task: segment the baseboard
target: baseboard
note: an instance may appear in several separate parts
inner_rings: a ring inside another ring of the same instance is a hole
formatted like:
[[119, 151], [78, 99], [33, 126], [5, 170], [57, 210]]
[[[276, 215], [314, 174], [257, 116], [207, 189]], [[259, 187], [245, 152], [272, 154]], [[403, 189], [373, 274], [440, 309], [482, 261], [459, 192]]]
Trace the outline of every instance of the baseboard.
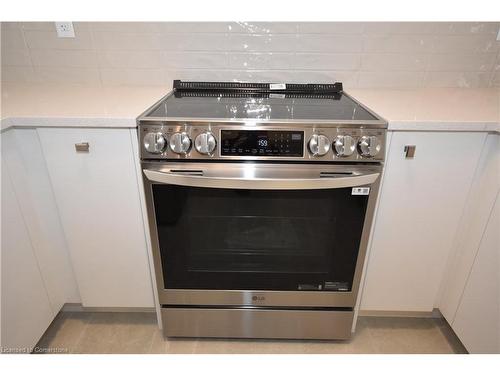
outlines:
[[[441, 318], [443, 317], [439, 309], [436, 308], [429, 312], [425, 311], [398, 311], [376, 310], [360, 310], [358, 316], [365, 317], [407, 317], [430, 318]], [[154, 307], [83, 307], [81, 303], [65, 303], [60, 311], [69, 312], [154, 312], [156, 311]]]
[[[358, 315], [368, 317], [408, 317], [431, 318], [441, 318], [443, 317], [439, 309], [435, 308], [431, 312], [423, 311], [398, 311], [376, 310], [360, 310]], [[154, 312], [156, 311], [154, 307], [83, 307], [81, 303], [65, 303], [60, 311], [69, 312]]]
[[79, 303], [65, 303], [60, 311], [69, 312], [150, 312], [154, 313], [156, 311], [154, 307], [84, 307]]
[[440, 313], [439, 309], [435, 308], [431, 312], [423, 311], [396, 311], [374, 310], [360, 310], [358, 316], [375, 317], [407, 317], [430, 318], [442, 318], [442, 314]]

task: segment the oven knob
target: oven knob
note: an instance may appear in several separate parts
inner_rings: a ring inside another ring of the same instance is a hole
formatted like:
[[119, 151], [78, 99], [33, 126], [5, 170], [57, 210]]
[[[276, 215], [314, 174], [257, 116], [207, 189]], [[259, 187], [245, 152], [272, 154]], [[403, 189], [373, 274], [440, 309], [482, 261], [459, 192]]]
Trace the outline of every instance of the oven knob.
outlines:
[[169, 144], [172, 151], [178, 154], [184, 154], [188, 153], [191, 147], [191, 140], [186, 132], [183, 132], [179, 133], [175, 133], [170, 137], [170, 141]]
[[209, 132], [205, 132], [200, 134], [195, 138], [195, 147], [197, 151], [201, 154], [206, 155], [210, 155], [215, 150], [217, 142], [213, 134]]
[[309, 149], [313, 156], [322, 156], [326, 154], [330, 149], [330, 142], [328, 138], [324, 135], [313, 134], [308, 143]]
[[376, 156], [379, 152], [381, 148], [381, 144], [377, 137], [375, 136], [362, 136], [359, 140], [358, 144], [358, 148], [361, 155], [365, 157], [372, 157]]
[[143, 141], [144, 147], [148, 153], [159, 154], [163, 152], [164, 149], [166, 144], [166, 140], [164, 135], [162, 133], [158, 132], [150, 132], [145, 135]]
[[341, 136], [343, 135], [338, 135], [333, 142], [333, 146], [337, 155], [340, 156], [347, 156], [345, 157], [352, 155], [355, 149], [356, 145], [356, 144], [354, 140], [351, 136], [347, 135]]

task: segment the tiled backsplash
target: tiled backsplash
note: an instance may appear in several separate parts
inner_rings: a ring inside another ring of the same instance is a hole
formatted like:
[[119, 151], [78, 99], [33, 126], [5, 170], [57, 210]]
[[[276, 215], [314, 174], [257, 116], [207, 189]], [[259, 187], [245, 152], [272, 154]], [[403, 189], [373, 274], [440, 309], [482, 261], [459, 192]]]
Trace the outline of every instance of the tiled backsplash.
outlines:
[[343, 81], [346, 88], [399, 87], [500, 87], [500, 42], [496, 40], [500, 23], [350, 23], [228, 22], [206, 23], [110, 22], [74, 23], [76, 38], [57, 38], [53, 22], [12, 22], [1, 24], [2, 82], [35, 82], [86, 83], [108, 85], [161, 85], [170, 86], [173, 79], [197, 80], [230, 80], [304, 82]]

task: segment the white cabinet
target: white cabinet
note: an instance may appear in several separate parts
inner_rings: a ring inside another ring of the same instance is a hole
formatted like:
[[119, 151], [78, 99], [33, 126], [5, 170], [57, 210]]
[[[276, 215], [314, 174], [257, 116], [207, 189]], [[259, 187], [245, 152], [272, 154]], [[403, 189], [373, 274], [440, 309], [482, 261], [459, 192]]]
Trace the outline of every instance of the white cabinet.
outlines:
[[449, 259], [448, 265], [441, 298], [438, 306], [441, 312], [448, 322], [452, 324], [472, 266], [477, 253], [500, 185], [499, 175], [500, 161], [500, 134], [489, 134], [486, 139], [467, 200], [453, 244], [453, 251]]
[[455, 239], [441, 298], [439, 305], [439, 309], [467, 349], [472, 353], [500, 353], [500, 231], [500, 204], [498, 195], [500, 188], [500, 134], [488, 134], [480, 160]]
[[28, 350], [35, 345], [51, 322], [55, 314], [51, 307], [30, 239], [6, 165], [2, 159], [1, 198], [1, 332], [1, 341], [0, 346], [5, 350], [9, 349]]
[[19, 205], [31, 242], [53, 311], [58, 312], [65, 303], [79, 303], [80, 299], [76, 283], [71, 265], [55, 199], [36, 129], [10, 129], [2, 135], [2, 155], [11, 178], [13, 188], [17, 196]]
[[500, 201], [497, 193], [496, 203], [493, 208], [485, 231], [482, 237], [481, 242], [456, 314], [452, 327], [468, 351], [472, 353], [500, 353], [500, 231]]
[[[370, 252], [360, 308], [362, 312], [381, 311], [431, 312], [436, 304], [447, 261], [458, 225], [486, 135], [481, 133], [451, 132], [393, 132], [386, 163], [379, 204], [372, 236]], [[415, 157], [410, 159], [405, 158], [404, 149], [405, 145], [416, 145]]]
[[[83, 306], [88, 307], [154, 307], [153, 295], [139, 195], [137, 173], [132, 150], [132, 137], [136, 134], [128, 129], [116, 129], [38, 128], [38, 132], [62, 223]], [[89, 142], [89, 152], [76, 151], [75, 143]]]

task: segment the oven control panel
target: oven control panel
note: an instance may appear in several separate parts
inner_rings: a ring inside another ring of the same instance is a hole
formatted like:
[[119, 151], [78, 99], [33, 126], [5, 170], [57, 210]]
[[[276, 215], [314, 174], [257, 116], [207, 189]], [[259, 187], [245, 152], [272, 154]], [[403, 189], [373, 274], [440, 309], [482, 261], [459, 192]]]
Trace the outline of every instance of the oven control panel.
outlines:
[[220, 152], [221, 156], [264, 156], [287, 157], [304, 157], [304, 131], [272, 130], [244, 130], [222, 129], [220, 132]]
[[183, 159], [204, 160], [209, 159], [226, 160], [266, 160], [329, 161], [344, 162], [342, 161], [379, 162], [384, 160], [386, 129], [359, 126], [353, 127], [330, 125], [263, 124], [256, 126], [248, 125], [164, 122], [166, 123], [142, 123], [139, 127], [140, 150], [142, 159], [176, 160]]

